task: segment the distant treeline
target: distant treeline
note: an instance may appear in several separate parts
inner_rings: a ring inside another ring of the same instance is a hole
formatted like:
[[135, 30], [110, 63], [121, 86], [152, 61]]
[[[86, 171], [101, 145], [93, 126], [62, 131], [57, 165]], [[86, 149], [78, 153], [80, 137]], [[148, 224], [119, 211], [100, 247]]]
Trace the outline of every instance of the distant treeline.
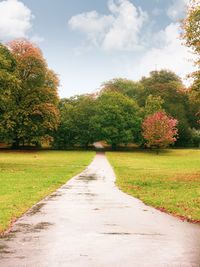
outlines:
[[144, 77], [138, 82], [122, 79], [115, 79], [105, 83], [102, 87], [100, 92], [96, 95], [77, 96], [69, 99], [62, 99], [59, 104], [59, 108], [61, 116], [61, 124], [59, 125], [54, 145], [59, 148], [76, 145], [77, 144], [85, 146], [97, 140], [104, 140], [114, 147], [119, 144], [135, 143], [140, 145], [144, 145], [144, 141], [142, 133], [142, 124], [145, 118], [159, 111], [164, 111], [170, 117], [177, 119], [178, 123], [178, 136], [176, 146], [198, 146], [200, 137], [199, 126], [199, 117], [197, 99], [193, 98], [193, 89], [186, 89], [177, 75], [170, 71], [163, 70], [161, 71], [155, 71], [151, 72], [150, 77]]

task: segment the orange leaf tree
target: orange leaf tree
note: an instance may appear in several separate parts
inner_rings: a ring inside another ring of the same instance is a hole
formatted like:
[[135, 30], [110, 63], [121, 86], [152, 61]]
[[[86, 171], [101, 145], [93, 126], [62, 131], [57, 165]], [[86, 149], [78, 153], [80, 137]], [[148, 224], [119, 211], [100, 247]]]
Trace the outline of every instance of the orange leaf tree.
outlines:
[[[16, 61], [17, 66], [16, 69], [16, 75], [20, 81], [18, 85], [11, 89], [12, 100], [12, 104], [7, 113], [4, 122], [4, 127], [7, 131], [5, 139], [17, 147], [21, 145], [32, 145], [39, 144], [41, 140], [46, 136], [47, 137], [51, 136], [53, 132], [57, 127], [59, 122], [59, 113], [57, 107], [58, 100], [57, 89], [59, 83], [57, 77], [53, 71], [49, 69], [40, 49], [29, 41], [22, 39], [24, 40], [15, 40], [9, 43], [8, 46]], [[10, 127], [7, 127], [9, 121]]]

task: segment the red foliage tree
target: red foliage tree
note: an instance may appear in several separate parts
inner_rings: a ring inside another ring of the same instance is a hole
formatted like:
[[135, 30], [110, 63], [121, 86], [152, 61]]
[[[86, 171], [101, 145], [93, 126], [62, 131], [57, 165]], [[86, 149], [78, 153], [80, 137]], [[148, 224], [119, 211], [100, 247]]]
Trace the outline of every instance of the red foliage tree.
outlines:
[[146, 141], [146, 145], [147, 147], [156, 148], [164, 148], [174, 143], [177, 139], [177, 133], [178, 131], [176, 127], [178, 123], [179, 122], [175, 119], [168, 117], [166, 113], [161, 111], [159, 111], [147, 117], [144, 121], [142, 126], [143, 132], [143, 136]]

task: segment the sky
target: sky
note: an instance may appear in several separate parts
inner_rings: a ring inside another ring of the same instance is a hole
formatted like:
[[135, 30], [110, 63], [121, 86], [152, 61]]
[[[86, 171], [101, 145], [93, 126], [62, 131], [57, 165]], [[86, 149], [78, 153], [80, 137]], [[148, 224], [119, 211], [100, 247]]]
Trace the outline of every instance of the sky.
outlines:
[[185, 17], [186, 6], [190, 0], [69, 0], [0, 0], [0, 41], [4, 43], [17, 38], [26, 38], [34, 42], [41, 48], [49, 66], [52, 69], [58, 74], [60, 81], [59, 93], [60, 97], [68, 97], [79, 94], [94, 92], [100, 88], [103, 82], [107, 81], [114, 78], [125, 78], [137, 81], [143, 76], [148, 76], [150, 71], [154, 70], [167, 69], [174, 71], [187, 83], [186, 76], [194, 70], [191, 51], [183, 45], [183, 40], [180, 39], [180, 20]]

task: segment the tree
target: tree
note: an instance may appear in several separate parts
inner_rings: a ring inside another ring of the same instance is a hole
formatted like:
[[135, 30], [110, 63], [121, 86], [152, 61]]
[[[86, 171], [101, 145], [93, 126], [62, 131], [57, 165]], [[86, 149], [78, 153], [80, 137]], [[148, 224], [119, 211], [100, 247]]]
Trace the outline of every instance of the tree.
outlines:
[[144, 77], [140, 80], [144, 87], [144, 91], [141, 91], [139, 98], [139, 104], [144, 107], [146, 99], [150, 95], [157, 97], [161, 97], [164, 102], [162, 107], [169, 115], [173, 117], [179, 121], [178, 128], [179, 134], [179, 138], [176, 144], [179, 145], [185, 145], [190, 143], [191, 139], [191, 133], [190, 129], [191, 127], [191, 123], [189, 120], [189, 112], [190, 108], [189, 104], [188, 93], [181, 80], [176, 74], [170, 71], [166, 70], [159, 71], [155, 71], [151, 72], [149, 77]]
[[200, 76], [198, 81], [197, 79], [193, 84], [188, 92], [189, 104], [188, 114], [191, 127], [192, 128], [200, 129]]
[[[12, 92], [13, 88], [18, 87], [19, 85], [19, 81], [16, 76], [16, 62], [14, 57], [5, 45], [0, 44], [0, 140], [4, 142], [4, 137], [6, 133], [5, 127], [4, 123], [3, 123], [7, 116], [8, 111], [12, 105], [12, 98], [13, 100]], [[7, 128], [8, 126], [8, 128], [12, 126], [12, 122], [11, 125], [8, 120], [6, 127]]]
[[57, 77], [53, 71], [48, 69], [48, 67], [40, 49], [30, 42], [26, 40], [15, 40], [8, 44], [10, 50], [16, 62], [16, 75], [19, 81], [17, 85], [11, 88], [9, 86], [6, 90], [7, 94], [9, 91], [12, 96], [12, 102], [3, 119], [2, 124], [4, 128], [4, 137], [5, 141], [11, 143], [14, 147], [18, 147], [21, 145], [35, 145], [40, 143], [42, 139], [50, 137], [57, 128], [59, 121], [59, 115], [57, 107], [58, 100], [57, 89], [59, 82]]
[[115, 79], [105, 82], [102, 87], [101, 91], [102, 93], [109, 92], [115, 92], [120, 93], [131, 98], [136, 100], [137, 101], [140, 94], [140, 92], [144, 90], [143, 86], [140, 82], [136, 82], [131, 80], [119, 78], [117, 79]]
[[83, 95], [78, 98], [76, 102], [75, 109], [74, 119], [75, 129], [75, 133], [76, 143], [86, 148], [95, 141], [95, 135], [94, 128], [92, 124], [92, 119], [96, 112], [96, 102], [94, 98], [92, 96], [88, 95]]
[[185, 44], [192, 49], [196, 56], [196, 64], [198, 68], [198, 70], [190, 74], [190, 75], [193, 79], [193, 84], [190, 89], [188, 93], [189, 97], [190, 108], [189, 110], [190, 120], [192, 124], [191, 126], [196, 128], [199, 129], [200, 127], [200, 4], [199, 0], [191, 0], [188, 9], [187, 15], [182, 25], [184, 32], [182, 36], [185, 41]]
[[162, 111], [163, 110], [162, 105], [163, 107], [164, 100], [159, 96], [157, 96], [149, 95], [146, 100], [145, 105], [145, 109], [144, 107], [145, 112], [145, 116], [151, 115], [159, 111]]
[[140, 111], [137, 103], [133, 100], [119, 93], [113, 92], [108, 92], [101, 95], [96, 102], [96, 113], [92, 120], [92, 124], [95, 130], [95, 134], [96, 140], [103, 140], [112, 145], [113, 150], [115, 150], [118, 144], [127, 144], [133, 142], [137, 142], [138, 140], [140, 129], [141, 120], [140, 117]]
[[191, 0], [189, 4], [187, 14], [185, 19], [184, 20], [182, 25], [184, 32], [182, 37], [183, 37], [187, 46], [192, 48], [195, 53], [199, 56], [200, 54], [200, 4], [199, 0]]
[[142, 125], [143, 132], [143, 136], [146, 141], [146, 146], [151, 148], [155, 148], [159, 149], [160, 148], [164, 148], [175, 142], [176, 140], [177, 133], [178, 131], [176, 127], [178, 123], [176, 119], [171, 118], [166, 115], [166, 113], [160, 111], [153, 114], [154, 115], [149, 115], [144, 121]]
[[82, 95], [80, 96], [76, 96], [72, 98], [68, 99], [62, 99], [59, 104], [59, 108], [61, 116], [61, 122], [57, 132], [56, 133], [54, 146], [58, 148], [63, 148], [62, 149], [71, 147], [75, 145], [82, 146], [86, 148], [95, 141], [94, 139], [95, 137], [93, 127], [91, 122], [91, 118], [95, 115], [95, 100], [92, 96], [88, 95]]
[[58, 106], [60, 114], [60, 123], [58, 128], [54, 136], [54, 142], [53, 144], [54, 148], [59, 149], [65, 149], [71, 147], [75, 144], [75, 132], [74, 117], [75, 109], [73, 103], [68, 99], [61, 99]]
[[143, 84], [144, 90], [140, 92], [139, 100], [139, 104], [142, 106], [146, 105], [145, 104], [146, 99], [149, 95], [158, 96], [159, 96], [164, 100], [165, 104], [164, 106], [167, 107], [168, 103], [172, 103], [175, 101], [180, 101], [183, 96], [184, 90], [184, 86], [181, 80], [174, 72], [167, 70], [162, 70], [160, 71], [153, 71], [151, 72], [149, 77], [143, 77], [141, 80], [142, 86]]

